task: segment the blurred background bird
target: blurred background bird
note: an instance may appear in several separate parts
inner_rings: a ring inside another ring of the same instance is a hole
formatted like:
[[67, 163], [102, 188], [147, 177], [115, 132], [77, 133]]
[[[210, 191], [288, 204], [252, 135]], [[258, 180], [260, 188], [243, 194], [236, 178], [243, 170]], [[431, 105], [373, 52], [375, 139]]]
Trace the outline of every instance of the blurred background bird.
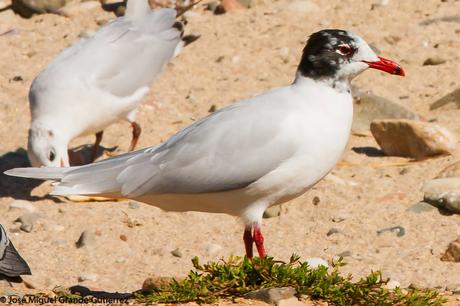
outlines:
[[128, 150], [133, 150], [136, 146], [142, 129], [136, 121], [136, 111], [144, 96], [149, 92], [151, 84], [160, 74], [163, 69], [181, 50], [183, 46], [199, 37], [191, 35], [183, 36], [183, 23], [176, 21], [178, 14], [176, 10], [167, 8], [152, 10], [146, 0], [132, 0], [128, 1], [125, 15], [114, 20], [102, 27], [91, 37], [81, 41], [63, 51], [41, 71], [32, 83], [29, 93], [30, 108], [32, 119], [28, 139], [28, 155], [32, 166], [69, 166], [68, 146], [70, 141], [78, 136], [95, 134], [96, 138], [92, 152], [92, 161], [96, 158], [98, 147], [102, 140], [104, 128], [119, 120], [127, 120], [132, 128], [132, 139]]

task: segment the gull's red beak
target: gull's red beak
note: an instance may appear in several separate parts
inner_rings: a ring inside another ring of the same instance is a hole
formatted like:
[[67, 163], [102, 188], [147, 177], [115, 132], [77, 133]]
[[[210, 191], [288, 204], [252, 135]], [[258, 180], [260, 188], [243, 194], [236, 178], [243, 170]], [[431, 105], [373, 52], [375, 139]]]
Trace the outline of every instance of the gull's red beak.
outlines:
[[362, 61], [367, 64], [368, 64], [370, 68], [376, 69], [392, 74], [401, 76], [405, 76], [405, 73], [401, 66], [392, 60], [386, 59], [380, 56], [377, 57], [381, 60], [376, 62]]

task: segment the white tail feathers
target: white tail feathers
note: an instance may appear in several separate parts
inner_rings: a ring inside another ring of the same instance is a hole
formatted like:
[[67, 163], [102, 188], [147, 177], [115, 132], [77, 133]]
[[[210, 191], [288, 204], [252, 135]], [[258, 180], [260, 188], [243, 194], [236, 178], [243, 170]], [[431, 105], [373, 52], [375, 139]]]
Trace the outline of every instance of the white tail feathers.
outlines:
[[133, 20], [139, 19], [146, 15], [147, 13], [151, 11], [151, 9], [148, 0], [129, 0], [127, 4], [127, 6], [125, 16], [127, 18]]
[[5, 171], [4, 173], [7, 175], [12, 176], [28, 178], [32, 178], [46, 180], [50, 179], [53, 180], [58, 180], [62, 179], [66, 172], [70, 170], [70, 168], [48, 167], [36, 168], [32, 168], [17, 168]]

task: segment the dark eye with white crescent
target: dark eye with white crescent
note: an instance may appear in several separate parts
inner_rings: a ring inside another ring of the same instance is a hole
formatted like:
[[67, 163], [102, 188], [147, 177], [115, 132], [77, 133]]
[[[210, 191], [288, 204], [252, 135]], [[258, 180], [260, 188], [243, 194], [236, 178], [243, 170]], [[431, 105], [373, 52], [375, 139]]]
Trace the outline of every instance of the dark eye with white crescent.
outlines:
[[48, 157], [51, 162], [53, 162], [55, 159], [56, 155], [54, 149], [51, 149], [49, 153], [49, 156]]
[[340, 54], [345, 56], [349, 56], [352, 55], [353, 51], [352, 47], [350, 45], [346, 44], [340, 44], [336, 50], [336, 52]]

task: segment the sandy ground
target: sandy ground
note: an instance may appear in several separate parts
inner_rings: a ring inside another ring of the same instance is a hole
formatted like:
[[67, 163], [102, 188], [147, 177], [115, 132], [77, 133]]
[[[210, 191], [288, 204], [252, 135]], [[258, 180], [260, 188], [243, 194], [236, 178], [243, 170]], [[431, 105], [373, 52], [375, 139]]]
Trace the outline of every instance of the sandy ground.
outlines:
[[[354, 83], [408, 107], [428, 119], [434, 119], [460, 136], [459, 110], [429, 111], [429, 104], [459, 86], [460, 23], [442, 22], [424, 26], [418, 24], [427, 19], [448, 16], [460, 11], [460, 1], [390, 1], [387, 5], [370, 8], [376, 1], [334, 0], [309, 2], [307, 10], [299, 10], [288, 0], [271, 1], [265, 0], [252, 9], [215, 16], [201, 8], [195, 9], [189, 16], [188, 32], [201, 34], [202, 38], [187, 48], [166, 70], [140, 108], [138, 119], [143, 128], [140, 147], [153, 145], [166, 139], [182, 127], [207, 114], [211, 105], [221, 108], [238, 100], [292, 81], [301, 50], [309, 33], [325, 28], [341, 28], [355, 31], [379, 49], [383, 55], [398, 61], [406, 68], [407, 78], [400, 78], [373, 71], [364, 72]], [[407, 159], [369, 156], [355, 152], [353, 148], [378, 147], [373, 138], [352, 136], [341, 163], [328, 177], [304, 195], [282, 206], [282, 216], [264, 220], [263, 229], [269, 254], [285, 261], [295, 252], [304, 258], [317, 257], [328, 259], [342, 252], [350, 251], [344, 272], [351, 272], [357, 277], [377, 269], [405, 286], [413, 283], [423, 287], [441, 287], [460, 282], [460, 264], [439, 261], [449, 242], [460, 236], [460, 217], [443, 215], [436, 210], [417, 214], [405, 210], [423, 198], [422, 184], [460, 156], [460, 150], [452, 156], [411, 163]], [[200, 213], [168, 213], [144, 204], [137, 209], [129, 208], [128, 202], [81, 203], [61, 202], [43, 197], [47, 185], [29, 192], [40, 183], [10, 178], [0, 175], [0, 223], [10, 230], [12, 240], [31, 266], [34, 275], [28, 279], [39, 289], [50, 289], [57, 285], [70, 286], [78, 284], [78, 275], [95, 273], [96, 279], [79, 284], [96, 290], [128, 292], [138, 289], [149, 274], [172, 276], [183, 276], [191, 267], [190, 259], [196, 255], [204, 260], [214, 260], [234, 254], [243, 255], [242, 223], [234, 217]], [[114, 16], [98, 9], [70, 19], [54, 15], [41, 15], [28, 20], [16, 16], [10, 11], [0, 12], [0, 33], [12, 29], [11, 34], [0, 36], [0, 166], [2, 170], [27, 164], [25, 152], [29, 119], [27, 92], [33, 78], [59, 51], [76, 41], [80, 32], [97, 30], [98, 24]], [[17, 209], [9, 210], [9, 204], [15, 199], [31, 200], [41, 216], [31, 233], [17, 231], [13, 221], [25, 212]], [[103, 143], [105, 147], [119, 146], [121, 151], [127, 150], [131, 134], [128, 123], [120, 122], [105, 130]], [[74, 244], [83, 230], [97, 231], [95, 244], [77, 250]], [[390, 233], [377, 236], [376, 230], [399, 225], [407, 230], [403, 238]], [[442, 56], [448, 62], [437, 66], [422, 66], [424, 59], [434, 55]], [[74, 140], [72, 146], [93, 143], [92, 136]], [[290, 50], [286, 63], [280, 55], [280, 50], [286, 47]], [[221, 250], [209, 253], [212, 244], [223, 246]], [[177, 247], [183, 254], [181, 258], [170, 255]], [[341, 232], [328, 237], [326, 233], [333, 227]], [[312, 205], [313, 197], [320, 197], [319, 205]], [[131, 221], [137, 221], [138, 226], [129, 227]], [[403, 166], [391, 165], [402, 162]]]

